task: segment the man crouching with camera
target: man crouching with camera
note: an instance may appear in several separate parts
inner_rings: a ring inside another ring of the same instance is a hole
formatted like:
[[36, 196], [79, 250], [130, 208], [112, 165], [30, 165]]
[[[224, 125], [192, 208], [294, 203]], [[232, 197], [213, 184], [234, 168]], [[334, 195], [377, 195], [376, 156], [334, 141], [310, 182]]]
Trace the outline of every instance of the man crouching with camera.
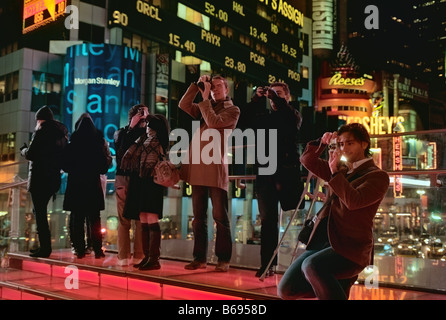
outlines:
[[[268, 87], [258, 87], [251, 101], [241, 111], [239, 127], [243, 129], [251, 128], [256, 130], [263, 129], [267, 136], [273, 130], [277, 130], [277, 156], [277, 169], [273, 174], [267, 175], [259, 174], [260, 170], [256, 173], [255, 188], [260, 212], [261, 228], [261, 265], [255, 276], [260, 277], [265, 271], [265, 277], [274, 276], [277, 257], [268, 265], [278, 244], [278, 206], [279, 202], [283, 211], [294, 209], [297, 205], [304, 187], [300, 177], [300, 168], [298, 148], [298, 134], [302, 121], [301, 115], [297, 109], [290, 104], [290, 91], [288, 85], [282, 82], [274, 82]], [[266, 154], [270, 154], [269, 145], [265, 145]], [[256, 169], [261, 167], [256, 158]], [[267, 108], [267, 98], [271, 109]], [[265, 137], [264, 141], [269, 141], [269, 137]]]
[[[345, 300], [349, 298], [350, 288], [362, 270], [373, 263], [373, 223], [375, 215], [381, 202], [388, 191], [389, 177], [387, 173], [376, 166], [371, 156], [370, 147], [370, 137], [364, 126], [358, 123], [352, 123], [340, 127], [337, 132], [327, 132], [319, 139], [308, 143], [306, 149], [301, 157], [301, 163], [310, 171], [328, 183], [329, 196], [324, 205], [318, 213], [304, 253], [299, 256], [286, 271], [279, 284], [278, 292], [282, 299], [291, 299], [314, 297], [323, 300]], [[329, 153], [329, 159], [325, 160], [320, 157], [325, 149], [334, 140], [336, 149]], [[345, 164], [340, 160], [343, 155], [346, 160]]]

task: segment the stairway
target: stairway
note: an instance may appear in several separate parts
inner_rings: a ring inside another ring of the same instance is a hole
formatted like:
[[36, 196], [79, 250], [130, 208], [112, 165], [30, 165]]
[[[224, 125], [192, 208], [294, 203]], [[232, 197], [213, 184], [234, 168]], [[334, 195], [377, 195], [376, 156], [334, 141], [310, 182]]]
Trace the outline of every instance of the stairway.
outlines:
[[116, 254], [106, 253], [106, 259], [95, 259], [93, 255], [80, 259], [73, 257], [70, 250], [57, 250], [48, 258], [30, 258], [28, 253], [9, 253], [9, 267], [5, 269], [0, 269], [0, 300], [239, 300], [250, 299], [263, 300], [268, 299], [277, 300], [276, 291], [276, 281], [269, 281], [261, 282], [253, 276], [253, 271], [232, 268], [226, 273], [215, 272], [213, 266], [208, 265], [207, 269], [189, 271], [184, 269], [185, 262], [169, 260], [161, 260], [162, 270], [140, 271], [129, 266], [121, 267], [116, 265], [117, 259]]

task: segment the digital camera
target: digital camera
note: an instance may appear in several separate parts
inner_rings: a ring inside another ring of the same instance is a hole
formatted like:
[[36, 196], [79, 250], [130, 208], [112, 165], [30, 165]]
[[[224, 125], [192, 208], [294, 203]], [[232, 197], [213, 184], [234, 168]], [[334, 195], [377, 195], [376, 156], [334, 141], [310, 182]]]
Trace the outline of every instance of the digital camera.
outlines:
[[270, 87], [266, 86], [262, 87], [259, 87], [260, 90], [261, 88], [261, 93], [264, 95], [266, 95]]
[[[203, 81], [199, 81], [199, 82], [194, 83], [202, 90], [206, 89], [205, 88], [204, 82]], [[211, 82], [211, 80], [207, 81], [205, 82]]]

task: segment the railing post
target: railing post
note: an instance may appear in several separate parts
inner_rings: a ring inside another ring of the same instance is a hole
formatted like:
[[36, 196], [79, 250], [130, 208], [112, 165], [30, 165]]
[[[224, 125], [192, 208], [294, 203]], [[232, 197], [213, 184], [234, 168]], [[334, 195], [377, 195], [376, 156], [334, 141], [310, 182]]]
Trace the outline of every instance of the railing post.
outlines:
[[[10, 234], [9, 232], [10, 239], [9, 252], [17, 252], [19, 245], [19, 238], [20, 204], [20, 186], [15, 186], [17, 187], [12, 187], [12, 195], [13, 199], [12, 204], [10, 218], [11, 223]], [[18, 182], [23, 181], [18, 175], [14, 175], [14, 182]]]

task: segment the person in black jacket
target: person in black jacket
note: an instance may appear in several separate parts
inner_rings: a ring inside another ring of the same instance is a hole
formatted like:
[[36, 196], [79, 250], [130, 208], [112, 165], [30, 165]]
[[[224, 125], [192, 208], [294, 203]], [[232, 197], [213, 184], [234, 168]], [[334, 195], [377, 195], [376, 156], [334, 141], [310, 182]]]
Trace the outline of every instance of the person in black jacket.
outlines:
[[25, 144], [20, 148], [22, 157], [23, 156], [30, 161], [28, 181], [28, 191], [30, 192], [33, 204], [33, 211], [35, 216], [40, 246], [37, 250], [31, 251], [30, 257], [49, 257], [52, 251], [51, 242], [51, 235], [47, 218], [47, 208], [49, 201], [55, 194], [59, 190], [61, 182], [61, 170], [62, 154], [68, 140], [68, 131], [65, 125], [55, 120], [50, 107], [44, 106], [37, 111], [35, 117], [37, 123], [29, 147]]
[[85, 255], [85, 220], [87, 219], [91, 234], [91, 239], [96, 258], [101, 258], [105, 256], [102, 250], [102, 241], [100, 211], [105, 209], [104, 195], [101, 182], [100, 175], [106, 173], [111, 164], [112, 160], [108, 146], [101, 131], [97, 130], [89, 114], [84, 112], [75, 125], [75, 131], [72, 133], [70, 141], [64, 153], [64, 160], [63, 167], [64, 171], [68, 173], [67, 186], [63, 206], [64, 210], [71, 211], [70, 216], [70, 234], [72, 243], [78, 258], [83, 258]]
[[[256, 163], [257, 171], [255, 185], [255, 189], [259, 207], [261, 223], [261, 266], [256, 274], [257, 278], [262, 275], [271, 258], [278, 243], [278, 206], [279, 202], [284, 211], [293, 209], [297, 206], [303, 187], [300, 177], [300, 168], [298, 146], [298, 134], [302, 121], [301, 115], [297, 109], [290, 105], [290, 93], [288, 85], [282, 82], [274, 82], [268, 88], [258, 87], [251, 102], [241, 109], [241, 117], [238, 125], [242, 128], [265, 129], [266, 134], [273, 134], [272, 130], [277, 130], [277, 170], [272, 174], [263, 174], [259, 169], [271, 164], [263, 164]], [[266, 276], [272, 276], [275, 272], [274, 267], [277, 263], [277, 257], [267, 271]], [[269, 145], [265, 145], [265, 152], [271, 157]], [[268, 97], [271, 109], [267, 109], [267, 99]], [[266, 137], [264, 141], [268, 142], [270, 137]]]
[[142, 230], [141, 223], [139, 219], [134, 220], [124, 217], [124, 208], [126, 200], [130, 177], [130, 171], [121, 169], [121, 162], [122, 158], [131, 145], [141, 136], [145, 134], [147, 124], [146, 120], [149, 115], [148, 107], [142, 104], [136, 104], [128, 112], [129, 124], [115, 132], [114, 138], [116, 153], [116, 159], [117, 167], [115, 183], [118, 218], [118, 265], [123, 266], [128, 265], [131, 257], [130, 232], [133, 220], [135, 224], [134, 231], [133, 261], [134, 267], [139, 267], [139, 264], [145, 255], [142, 248], [142, 237], [141, 239]]

